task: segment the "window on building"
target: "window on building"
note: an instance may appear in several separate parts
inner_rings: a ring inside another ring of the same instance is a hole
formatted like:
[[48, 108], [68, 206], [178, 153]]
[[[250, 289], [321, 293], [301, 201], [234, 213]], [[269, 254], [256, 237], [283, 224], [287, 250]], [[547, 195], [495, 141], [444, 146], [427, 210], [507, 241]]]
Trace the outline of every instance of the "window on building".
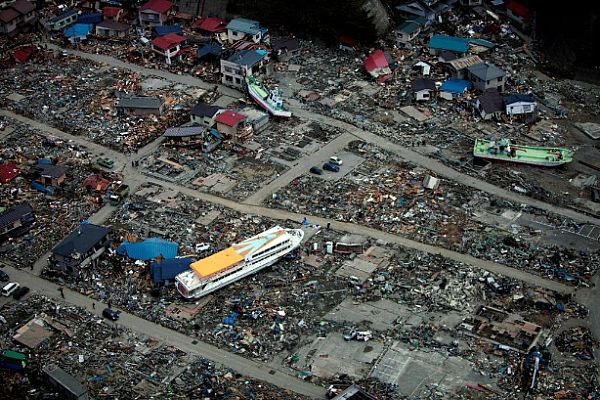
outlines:
[[503, 77], [501, 76], [502, 77], [498, 77], [497, 81], [498, 79], [498, 82], [502, 82], [503, 81]]
[[237, 77], [235, 79], [235, 83], [239, 85], [240, 83], [241, 85], [241, 79]]
[[225, 75], [225, 81], [229, 82], [233, 82], [233, 77], [229, 75]]

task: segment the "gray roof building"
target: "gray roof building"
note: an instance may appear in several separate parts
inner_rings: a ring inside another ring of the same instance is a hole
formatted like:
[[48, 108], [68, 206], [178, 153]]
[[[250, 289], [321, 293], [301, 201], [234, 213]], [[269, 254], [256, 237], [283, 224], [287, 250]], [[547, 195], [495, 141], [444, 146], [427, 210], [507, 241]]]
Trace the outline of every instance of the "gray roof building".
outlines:
[[91, 249], [106, 236], [110, 233], [110, 228], [92, 224], [81, 224], [77, 229], [72, 232], [53, 248], [52, 253], [66, 257], [70, 257], [76, 253], [83, 254], [87, 253]]
[[164, 101], [159, 97], [137, 96], [125, 95], [120, 97], [116, 107], [123, 108], [148, 109], [159, 109], [163, 105]]
[[235, 53], [226, 60], [239, 65], [252, 66], [260, 62], [265, 56], [264, 54], [261, 54], [254, 50], [242, 50]]
[[479, 64], [472, 65], [468, 67], [469, 73], [483, 81], [489, 81], [501, 77], [505, 76], [505, 72], [493, 64], [485, 63], [481, 63]]

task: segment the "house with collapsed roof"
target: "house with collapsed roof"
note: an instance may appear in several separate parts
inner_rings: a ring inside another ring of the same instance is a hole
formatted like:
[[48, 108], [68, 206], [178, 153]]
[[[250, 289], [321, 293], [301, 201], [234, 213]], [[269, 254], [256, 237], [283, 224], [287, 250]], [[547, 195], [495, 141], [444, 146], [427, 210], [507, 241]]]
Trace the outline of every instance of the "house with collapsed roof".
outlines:
[[363, 62], [365, 69], [372, 77], [376, 78], [378, 83], [382, 83], [391, 78], [392, 76], [392, 70], [395, 66], [395, 62], [392, 57], [388, 54], [381, 50], [376, 50], [367, 57]]

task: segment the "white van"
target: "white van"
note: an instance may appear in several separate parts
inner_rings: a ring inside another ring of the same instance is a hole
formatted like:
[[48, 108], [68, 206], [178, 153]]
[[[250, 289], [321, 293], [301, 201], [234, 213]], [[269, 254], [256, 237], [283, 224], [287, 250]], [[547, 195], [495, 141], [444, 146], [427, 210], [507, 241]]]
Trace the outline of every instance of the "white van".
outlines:
[[9, 296], [16, 290], [20, 287], [20, 284], [16, 282], [12, 282], [3, 287], [2, 291], [2, 295], [7, 297]]

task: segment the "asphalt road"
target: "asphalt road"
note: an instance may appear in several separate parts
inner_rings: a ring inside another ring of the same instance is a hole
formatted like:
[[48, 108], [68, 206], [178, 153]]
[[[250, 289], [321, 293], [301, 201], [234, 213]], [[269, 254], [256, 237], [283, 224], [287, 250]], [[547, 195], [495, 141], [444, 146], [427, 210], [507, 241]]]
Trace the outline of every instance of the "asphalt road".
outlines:
[[261, 187], [244, 201], [244, 203], [254, 205], [259, 205], [273, 193], [287, 185], [295, 179], [307, 173], [312, 166], [317, 166], [319, 167], [333, 155], [339, 151], [344, 149], [351, 141], [356, 140], [356, 137], [348, 133], [343, 133], [322, 147], [314, 153], [304, 157], [294, 166], [286, 171], [278, 177], [267, 184]]

